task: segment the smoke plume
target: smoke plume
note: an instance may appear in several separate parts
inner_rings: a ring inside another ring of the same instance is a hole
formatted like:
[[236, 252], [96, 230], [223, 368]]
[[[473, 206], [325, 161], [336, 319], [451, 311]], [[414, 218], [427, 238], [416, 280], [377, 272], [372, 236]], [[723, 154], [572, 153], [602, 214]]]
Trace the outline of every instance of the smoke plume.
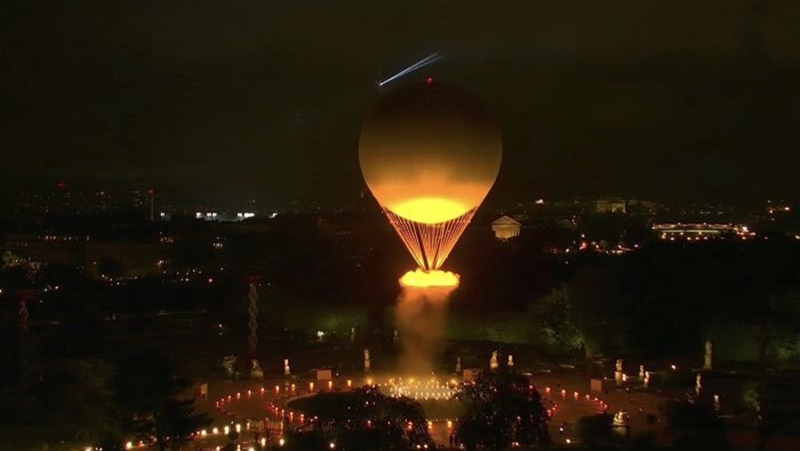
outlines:
[[[396, 309], [396, 321], [402, 349], [398, 368], [406, 375], [428, 375], [434, 370], [434, 362], [441, 349], [441, 341], [444, 333], [447, 302], [451, 294], [458, 286], [458, 276], [452, 273], [445, 273], [441, 271], [424, 272], [419, 271], [406, 273], [401, 280], [402, 289]], [[408, 280], [414, 280], [414, 284], [409, 284]]]

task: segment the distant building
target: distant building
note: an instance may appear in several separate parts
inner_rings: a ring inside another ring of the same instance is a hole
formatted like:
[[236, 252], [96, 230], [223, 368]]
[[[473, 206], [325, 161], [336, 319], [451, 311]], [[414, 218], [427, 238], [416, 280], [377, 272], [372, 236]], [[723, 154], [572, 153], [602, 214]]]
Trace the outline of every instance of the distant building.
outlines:
[[19, 257], [42, 263], [53, 263], [72, 266], [83, 267], [86, 259], [86, 249], [90, 240], [88, 235], [53, 234], [41, 234], [29, 233], [27, 234], [10, 234], [6, 235], [5, 250]]
[[[639, 215], [652, 215], [663, 209], [661, 205], [657, 204], [656, 202], [634, 198], [608, 197], [610, 198], [604, 198], [593, 200], [594, 213], [599, 214], [616, 214]], [[591, 203], [589, 207], [591, 210]]]
[[706, 241], [710, 239], [715, 239], [738, 238], [744, 240], [755, 237], [755, 233], [751, 231], [747, 226], [724, 223], [720, 224], [708, 223], [697, 224], [671, 223], [666, 223], [662, 224], [655, 224], [651, 227], [659, 236], [661, 240], [676, 241]]
[[504, 241], [519, 236], [521, 227], [521, 223], [508, 216], [503, 216], [492, 223], [492, 230], [495, 234], [496, 238]]
[[625, 199], [617, 198], [609, 198], [605, 199], [599, 199], [595, 201], [595, 212], [599, 214], [610, 213], [620, 213], [625, 214], [627, 211], [627, 202]]

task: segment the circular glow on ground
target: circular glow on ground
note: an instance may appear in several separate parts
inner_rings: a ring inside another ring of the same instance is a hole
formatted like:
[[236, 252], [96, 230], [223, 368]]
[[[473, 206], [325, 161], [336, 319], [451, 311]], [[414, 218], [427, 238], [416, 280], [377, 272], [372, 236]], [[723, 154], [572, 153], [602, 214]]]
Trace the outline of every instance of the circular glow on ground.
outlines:
[[431, 271], [426, 271], [419, 269], [408, 272], [400, 278], [399, 283], [404, 287], [416, 287], [420, 288], [433, 287], [458, 287], [461, 278], [458, 274], [448, 271], [435, 270]]

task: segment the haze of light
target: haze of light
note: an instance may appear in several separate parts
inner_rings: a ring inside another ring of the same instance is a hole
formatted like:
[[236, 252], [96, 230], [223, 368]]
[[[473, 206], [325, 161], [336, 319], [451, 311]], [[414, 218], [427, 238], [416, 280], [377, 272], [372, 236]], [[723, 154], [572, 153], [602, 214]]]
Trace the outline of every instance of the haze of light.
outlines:
[[459, 285], [460, 281], [459, 275], [452, 272], [439, 270], [427, 271], [419, 269], [413, 271], [409, 271], [399, 279], [400, 285], [405, 288], [411, 287], [416, 288], [423, 288], [442, 287], [455, 288]]
[[417, 222], [429, 224], [434, 224], [444, 222], [462, 215], [469, 210], [459, 203], [450, 199], [436, 198], [416, 198], [407, 200], [394, 206], [391, 211], [404, 218]]
[[[415, 178], [408, 177], [401, 181], [396, 181], [392, 179], [374, 181], [370, 186], [371, 190], [386, 209], [405, 219], [424, 224], [438, 224], [458, 218], [479, 205], [491, 186], [492, 181], [483, 180], [463, 181], [449, 175], [447, 170], [443, 169], [438, 171], [428, 168]], [[404, 172], [399, 169], [394, 169], [399, 173]]]
[[399, 281], [402, 286], [395, 312], [396, 325], [399, 333], [402, 350], [398, 360], [399, 368], [407, 374], [419, 376], [431, 374], [435, 367], [436, 356], [441, 352], [442, 340], [445, 328], [447, 308], [447, 302], [451, 293], [456, 289], [459, 283], [459, 276], [453, 273], [439, 270], [425, 271], [419, 269], [405, 274]]

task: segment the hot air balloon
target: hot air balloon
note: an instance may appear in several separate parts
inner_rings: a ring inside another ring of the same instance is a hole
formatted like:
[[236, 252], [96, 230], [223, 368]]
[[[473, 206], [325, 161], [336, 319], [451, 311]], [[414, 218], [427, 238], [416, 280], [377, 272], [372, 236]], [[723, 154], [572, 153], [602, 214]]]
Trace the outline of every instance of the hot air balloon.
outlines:
[[501, 164], [502, 146], [500, 130], [480, 102], [467, 92], [452, 85], [439, 83], [405, 85], [390, 92], [379, 100], [367, 116], [362, 127], [359, 144], [359, 162], [366, 183], [420, 268], [426, 271], [436, 270], [441, 267], [495, 181]]

